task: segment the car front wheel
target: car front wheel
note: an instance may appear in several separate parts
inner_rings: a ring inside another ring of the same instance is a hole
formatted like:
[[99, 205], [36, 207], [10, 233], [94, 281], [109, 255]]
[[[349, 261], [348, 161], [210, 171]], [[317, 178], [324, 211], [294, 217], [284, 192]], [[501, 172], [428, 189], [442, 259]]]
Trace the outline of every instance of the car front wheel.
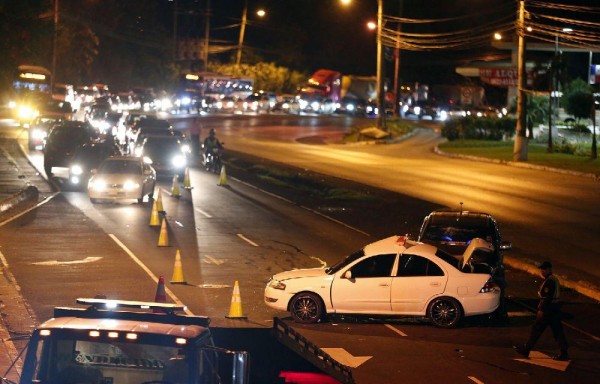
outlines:
[[321, 299], [316, 295], [312, 293], [300, 293], [293, 298], [290, 307], [291, 314], [294, 320], [299, 323], [316, 323], [323, 317], [324, 309]]
[[430, 304], [428, 314], [433, 324], [439, 327], [446, 328], [452, 328], [458, 326], [463, 316], [462, 309], [459, 303], [455, 299], [447, 297], [440, 298], [437, 298]]

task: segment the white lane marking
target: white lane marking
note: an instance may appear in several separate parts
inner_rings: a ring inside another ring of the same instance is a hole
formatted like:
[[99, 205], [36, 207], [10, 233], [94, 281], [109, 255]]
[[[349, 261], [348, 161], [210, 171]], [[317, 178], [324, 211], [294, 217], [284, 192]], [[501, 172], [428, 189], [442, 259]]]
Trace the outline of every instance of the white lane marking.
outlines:
[[523, 358], [515, 359], [514, 360], [529, 364], [541, 366], [565, 372], [571, 361], [560, 361], [554, 360], [549, 356], [541, 352], [537, 351], [531, 351], [528, 359]]
[[206, 212], [199, 208], [195, 208], [195, 210], [203, 215], [208, 218], [212, 218], [212, 216]]
[[[158, 277], [152, 273], [152, 271], [139, 259], [113, 234], [108, 234], [113, 240], [118, 245], [131, 257], [133, 261], [137, 263], [151, 278], [158, 285]], [[174, 293], [167, 287], [164, 288], [166, 292], [177, 305], [185, 307], [185, 313], [189, 315], [194, 315], [180, 299], [176, 297]]]
[[184, 226], [182, 223], [176, 220], [175, 223], [179, 226], [183, 228]]
[[468, 376], [468, 380], [469, 379], [478, 384], [483, 384], [485, 383], [479, 380], [475, 377], [471, 376]]
[[407, 335], [403, 332], [399, 330], [393, 326], [389, 324], [384, 324], [385, 326], [394, 332], [400, 335], [401, 336], [406, 337]]
[[197, 285], [197, 287], [202, 288], [218, 289], [221, 288], [230, 288], [231, 286], [232, 285], [214, 284], [204, 284], [200, 285]]
[[508, 317], [531, 317], [536, 315], [528, 311], [520, 311], [510, 312], [509, 310], [508, 315]]
[[338, 362], [342, 364], [350, 367], [355, 368], [361, 365], [373, 357], [371, 356], [354, 356], [347, 351], [343, 348], [321, 348], [321, 350], [330, 355], [334, 359]]
[[259, 245], [255, 243], [246, 237], [242, 234], [237, 234], [238, 237], [245, 241], [253, 246], [258, 247]]
[[204, 255], [204, 259], [203, 261], [207, 263], [216, 265], [218, 266], [224, 263], [225, 263], [225, 261], [219, 260], [213, 257], [208, 255]]
[[35, 262], [31, 264], [33, 265], [48, 266], [53, 266], [68, 265], [77, 264], [90, 263], [98, 261], [102, 259], [102, 257], [85, 257], [87, 258], [81, 260], [67, 261], [60, 261], [56, 260], [40, 262]]
[[12, 217], [0, 223], [0, 227], [14, 220], [43, 205], [47, 203], [53, 198], [57, 196], [60, 192], [56, 192], [51, 195], [47, 197], [36, 205]]

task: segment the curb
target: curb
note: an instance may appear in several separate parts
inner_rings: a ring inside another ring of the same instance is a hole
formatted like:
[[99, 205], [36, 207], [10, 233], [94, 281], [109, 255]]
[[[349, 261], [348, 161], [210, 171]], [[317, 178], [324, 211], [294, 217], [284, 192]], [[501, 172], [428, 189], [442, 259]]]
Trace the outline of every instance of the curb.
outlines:
[[600, 176], [592, 173], [587, 173], [556, 168], [520, 162], [502, 160], [498, 159], [493, 159], [469, 155], [448, 153], [443, 151], [436, 145], [433, 150], [438, 155], [447, 157], [456, 158], [480, 162], [483, 162], [499, 164], [521, 168], [539, 170], [552, 172], [588, 178], [590, 178], [596, 181], [600, 181]]
[[1, 201], [0, 202], [0, 223], [11, 217], [36, 205], [39, 199], [39, 191], [37, 187], [30, 185], [24, 189]]

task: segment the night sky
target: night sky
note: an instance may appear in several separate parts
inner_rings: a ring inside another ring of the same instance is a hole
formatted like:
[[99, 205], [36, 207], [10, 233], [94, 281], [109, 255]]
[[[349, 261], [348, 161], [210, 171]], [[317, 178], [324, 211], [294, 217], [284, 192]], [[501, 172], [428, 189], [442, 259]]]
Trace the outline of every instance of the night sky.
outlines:
[[[311, 72], [319, 68], [335, 69], [344, 73], [360, 75], [374, 75], [376, 70], [376, 32], [366, 29], [366, 22], [376, 20], [377, 0], [354, 0], [350, 6], [344, 6], [337, 0], [248, 0], [248, 25], [246, 29], [245, 45], [249, 53], [302, 71]], [[454, 68], [458, 62], [487, 55], [488, 48], [484, 52], [480, 49], [469, 51], [401, 52], [401, 76], [409, 82], [425, 78], [429, 81], [448, 80], [448, 76], [455, 79]], [[449, 1], [427, 0], [403, 0], [402, 17], [437, 19], [476, 14], [484, 10], [509, 4], [516, 8], [515, 0], [457, 0]], [[244, 0], [212, 0], [211, 39], [222, 44], [236, 44], [239, 34], [239, 27], [227, 28], [222, 27], [240, 22]], [[204, 34], [202, 16], [197, 16], [195, 21], [180, 20], [182, 34]], [[399, 0], [384, 0], [384, 16], [400, 16]], [[206, 0], [190, 0], [187, 6], [204, 8]], [[254, 14], [259, 7], [267, 10], [267, 16], [261, 20]], [[456, 29], [468, 28], [473, 25], [455, 24]], [[512, 17], [514, 11], [508, 8], [505, 13]], [[227, 60], [226, 53], [217, 57], [223, 60]], [[481, 17], [478, 22], [483, 23], [489, 20]], [[427, 32], [436, 27], [427, 27]], [[387, 68], [394, 67], [391, 61]]]

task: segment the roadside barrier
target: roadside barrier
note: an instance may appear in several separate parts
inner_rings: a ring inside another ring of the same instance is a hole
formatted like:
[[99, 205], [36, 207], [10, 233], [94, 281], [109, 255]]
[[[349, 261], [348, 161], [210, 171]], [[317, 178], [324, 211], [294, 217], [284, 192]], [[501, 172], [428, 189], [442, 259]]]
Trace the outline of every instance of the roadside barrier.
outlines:
[[163, 205], [162, 199], [162, 195], [161, 188], [158, 188], [158, 195], [156, 201], [157, 207], [157, 211], [161, 213], [164, 213], [165, 211]]
[[157, 206], [158, 206], [156, 199], [153, 203], [153, 207], [152, 208], [150, 221], [149, 226], [153, 227], [154, 226], [160, 226], [160, 220]]
[[183, 184], [184, 188], [185, 189], [189, 190], [193, 188], [191, 185], [191, 183], [189, 173], [189, 167], [186, 167], [185, 172]]
[[180, 250], [178, 249], [176, 253], [175, 261], [174, 265], [173, 274], [172, 278], [170, 282], [172, 284], [187, 284], [187, 283], [184, 278], [181, 259]]
[[226, 186], [228, 182], [227, 183], [227, 179], [226, 172], [224, 164], [221, 168], [220, 172], [219, 183], [218, 181], [218, 186]]
[[171, 193], [172, 197], [174, 197], [179, 198], [181, 195], [179, 185], [179, 176], [174, 174], [172, 188]]
[[[154, 302], [159, 303], [167, 303], [166, 296], [165, 281], [163, 276], [160, 276], [158, 280], [157, 288], [155, 296]], [[164, 313], [162, 310], [158, 309], [154, 309], [152, 313]]]
[[247, 317], [243, 315], [242, 305], [240, 291], [238, 281], [235, 281], [232, 297], [230, 308], [229, 315], [225, 316], [226, 318], [233, 319], [246, 319]]
[[168, 247], [169, 245], [169, 239], [168, 235], [167, 222], [166, 218], [163, 218], [159, 237], [158, 242], [158, 247]]

